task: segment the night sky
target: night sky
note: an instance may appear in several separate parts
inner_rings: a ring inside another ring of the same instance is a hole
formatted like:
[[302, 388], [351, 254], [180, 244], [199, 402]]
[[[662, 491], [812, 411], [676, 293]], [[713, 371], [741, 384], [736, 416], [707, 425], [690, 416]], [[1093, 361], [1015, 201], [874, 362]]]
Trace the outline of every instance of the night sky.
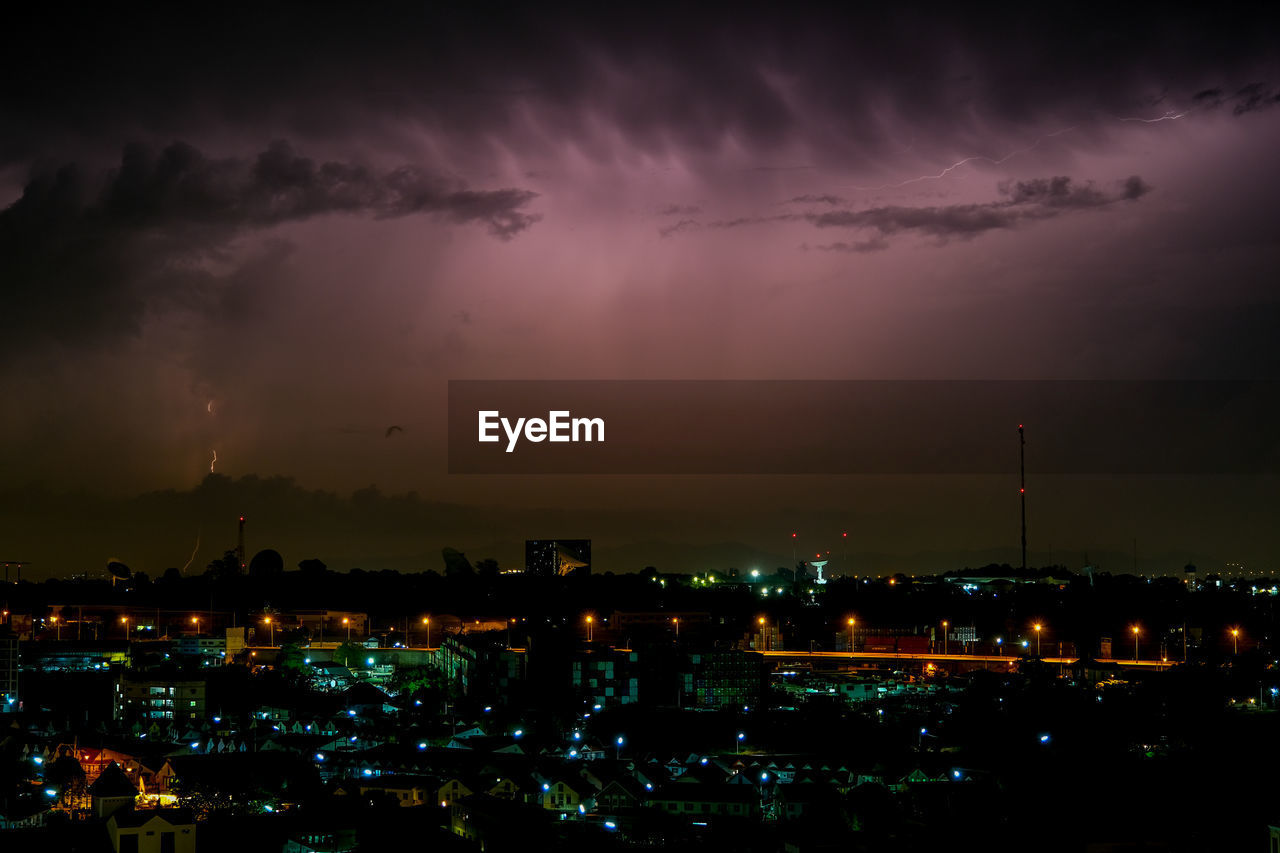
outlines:
[[[170, 565], [199, 569], [235, 542], [235, 516], [250, 516], [249, 551], [274, 545], [289, 563], [318, 556], [335, 568], [438, 568], [443, 544], [519, 566], [525, 537], [593, 537], [598, 570], [725, 568], [790, 563], [790, 533], [852, 570], [932, 571], [1018, 559], [1015, 423], [1008, 428], [1009, 477], [517, 477], [445, 475], [445, 395], [447, 379], [1279, 379], [1280, 63], [1275, 16], [1214, 3], [1193, 17], [1172, 17], [1172, 7], [1055, 5], [945, 13], [741, 4], [719, 9], [637, 4], [584, 13], [447, 2], [432, 6], [98, 7], [89, 12], [54, 5], [9, 30], [0, 61], [0, 388], [1, 392], [0, 559], [32, 560], [29, 577], [99, 571], [110, 556], [156, 575]], [[1280, 489], [1275, 477], [1040, 477], [1029, 464], [1031, 562], [1155, 572], [1241, 563], [1249, 570], [1276, 570]]]

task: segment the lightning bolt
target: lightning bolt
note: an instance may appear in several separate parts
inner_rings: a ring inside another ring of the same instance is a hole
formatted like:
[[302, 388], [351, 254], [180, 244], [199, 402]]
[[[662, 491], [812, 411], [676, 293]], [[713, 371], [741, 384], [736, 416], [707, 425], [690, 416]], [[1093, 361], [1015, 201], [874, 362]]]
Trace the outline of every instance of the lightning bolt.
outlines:
[[211, 414], [213, 413], [213, 400], [210, 400], [207, 404], [207, 412]]
[[[853, 186], [849, 188], [861, 191], [878, 191], [905, 187], [917, 183], [942, 179], [958, 168], [970, 163], [980, 161], [995, 165], [999, 165], [1016, 156], [1028, 153], [1036, 148], [1041, 142], [1061, 135], [1076, 129], [1078, 125], [1073, 126], [1041, 136], [1025, 147], [1010, 152], [997, 158], [981, 155], [970, 156], [949, 165], [937, 173], [922, 175], [899, 182], [871, 187]], [[1114, 117], [1118, 122], [1156, 123], [1181, 119], [1188, 115], [1192, 110], [1186, 109], [1181, 111], [1169, 110], [1154, 118], [1146, 118], [1138, 116], [1124, 117]]]
[[1179, 119], [1184, 117], [1188, 113], [1184, 112], [1178, 113], [1175, 111], [1171, 110], [1158, 117], [1149, 119], [1138, 117], [1122, 117], [1117, 120], [1127, 122], [1154, 123]]
[[922, 175], [896, 183], [872, 187], [854, 186], [849, 188], [861, 191], [878, 191], [899, 188], [926, 181], [940, 180], [955, 170], [969, 163], [981, 161], [998, 166], [1016, 156], [1028, 153], [1036, 148], [1044, 141], [1075, 130], [1077, 126], [1072, 126], [1036, 138], [1032, 143], [1022, 148], [1011, 151], [997, 158], [981, 155], [976, 155], [964, 158], [946, 167], [936, 174]]
[[200, 547], [200, 531], [198, 528], [196, 542], [190, 557], [186, 564], [181, 568], [180, 573], [185, 574], [186, 569], [191, 565]]
[[213, 455], [210, 466], [210, 473], [214, 472], [214, 467], [217, 461], [217, 457], [216, 450], [212, 450]]

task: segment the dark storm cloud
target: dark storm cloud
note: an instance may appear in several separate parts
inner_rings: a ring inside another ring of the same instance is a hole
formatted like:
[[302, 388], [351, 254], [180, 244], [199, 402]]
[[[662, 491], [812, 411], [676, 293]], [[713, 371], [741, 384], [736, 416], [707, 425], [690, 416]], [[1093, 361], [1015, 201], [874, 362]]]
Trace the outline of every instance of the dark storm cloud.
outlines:
[[[709, 223], [709, 227], [722, 229], [781, 222], [806, 222], [820, 229], [835, 228], [872, 231], [883, 237], [904, 233], [916, 233], [943, 240], [952, 238], [967, 239], [992, 230], [1013, 228], [1027, 222], [1050, 219], [1074, 210], [1099, 210], [1118, 203], [1136, 201], [1152, 190], [1139, 176], [1132, 176], [1110, 188], [1102, 188], [1090, 181], [1077, 182], [1065, 175], [1050, 178], [1003, 182], [996, 187], [1003, 198], [992, 202], [918, 207], [891, 205], [858, 210], [837, 210], [820, 213], [787, 214], [743, 217]], [[887, 248], [882, 239], [874, 238], [863, 242], [830, 244], [812, 248], [864, 252]]]
[[1237, 93], [1236, 102], [1233, 107], [1233, 112], [1237, 115], [1273, 106], [1280, 103], [1280, 91], [1271, 88], [1264, 83], [1258, 82], [1244, 87]]
[[838, 241], [833, 243], [809, 246], [806, 244], [803, 248], [821, 251], [854, 253], [859, 254], [881, 251], [889, 248], [889, 242], [882, 238], [874, 238], [865, 241], [851, 242]]
[[819, 204], [831, 206], [840, 206], [848, 203], [844, 198], [830, 194], [821, 194], [817, 195], [807, 194], [790, 198], [787, 203], [804, 204]]
[[148, 308], [159, 302], [186, 304], [214, 281], [203, 265], [224, 258], [230, 241], [244, 233], [331, 213], [389, 218], [425, 213], [459, 225], [480, 224], [498, 239], [509, 240], [539, 219], [523, 210], [536, 195], [520, 188], [477, 191], [409, 165], [384, 173], [364, 165], [340, 162], [319, 163], [298, 154], [287, 142], [277, 142], [253, 158], [212, 158], [180, 141], [156, 153], [141, 145], [128, 146], [119, 166], [100, 176], [72, 165], [38, 173], [27, 182], [21, 197], [0, 214], [0, 280], [5, 280], [8, 305], [0, 324], [0, 333], [9, 346], [39, 338], [86, 343], [136, 332]]
[[658, 212], [658, 216], [692, 216], [700, 213], [703, 209], [698, 205], [688, 205], [672, 204], [661, 208]]
[[658, 232], [661, 237], [665, 238], [677, 234], [699, 229], [701, 227], [700, 223], [692, 219], [682, 219], [671, 225], [660, 228]]
[[186, 143], [174, 143], [156, 155], [140, 144], [127, 147], [120, 168], [110, 175], [97, 201], [85, 207], [83, 218], [133, 227], [188, 224], [239, 227], [269, 226], [331, 213], [367, 213], [379, 217], [397, 217], [417, 213], [434, 213], [458, 224], [483, 223], [494, 236], [508, 239], [537, 221], [537, 217], [519, 210], [537, 196], [530, 191], [513, 189], [477, 192], [409, 165], [381, 174], [366, 166], [339, 162], [317, 163], [296, 153], [288, 142], [275, 142], [251, 161], [236, 158], [212, 159]]
[[1134, 201], [1151, 190], [1138, 176], [1132, 176], [1110, 191], [1101, 189], [1091, 182], [1077, 183], [1067, 176], [1001, 183], [998, 188], [1004, 198], [995, 202], [921, 207], [886, 206], [857, 211], [838, 211], [806, 215], [805, 219], [819, 228], [846, 228], [871, 230], [883, 235], [914, 232], [941, 239], [972, 237], [991, 230], [1012, 228], [1029, 221], [1039, 221], [1055, 217], [1072, 210], [1100, 209], [1120, 201]]
[[504, 8], [500, 17], [484, 4], [382, 5], [366, 9], [274, 4], [261, 8], [223, 8], [194, 27], [177, 16], [154, 16], [139, 8], [31, 11], [30, 32], [58, 32], [58, 41], [15, 38], [0, 59], [0, 162], [22, 162], [60, 142], [93, 144], [105, 130], [144, 126], [159, 134], [183, 135], [201, 127], [279, 127], [292, 136], [342, 138], [390, 115], [449, 137], [464, 149], [477, 140], [496, 138], [527, 151], [551, 139], [526, 135], [529, 118], [595, 159], [613, 154], [600, 130], [615, 132], [638, 150], [654, 152], [716, 151], [728, 141], [766, 156], [800, 138], [823, 162], [865, 163], [865, 155], [903, 151], [901, 138], [919, 139], [922, 154], [944, 137], [966, 142], [1002, 126], [1133, 114], [1135, 107], [1181, 108], [1209, 88], [1235, 93], [1255, 83], [1259, 94], [1233, 96], [1241, 113], [1275, 101], [1275, 10], [1253, 12], [1247, 22], [1214, 10], [1174, 15], [1136, 3], [1095, 15], [1070, 6], [924, 10], [900, 3], [887, 10], [745, 4], [726, 14], [720, 8], [683, 5], [612, 6], [583, 11], [543, 6]]
[[1233, 115], [1239, 116], [1274, 106], [1280, 103], [1280, 91], [1268, 83], [1260, 82], [1252, 82], [1241, 87], [1232, 94], [1227, 94], [1220, 88], [1209, 88], [1196, 93], [1191, 100], [1196, 109], [1213, 109], [1230, 105]]

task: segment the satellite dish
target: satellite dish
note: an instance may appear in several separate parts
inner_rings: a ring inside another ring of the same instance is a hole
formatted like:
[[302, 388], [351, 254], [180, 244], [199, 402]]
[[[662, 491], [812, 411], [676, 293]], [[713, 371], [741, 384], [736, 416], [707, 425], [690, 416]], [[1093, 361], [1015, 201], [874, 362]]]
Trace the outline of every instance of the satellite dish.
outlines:
[[131, 575], [131, 571], [128, 566], [116, 559], [112, 559], [107, 562], [107, 569], [110, 575], [115, 579], [128, 579]]

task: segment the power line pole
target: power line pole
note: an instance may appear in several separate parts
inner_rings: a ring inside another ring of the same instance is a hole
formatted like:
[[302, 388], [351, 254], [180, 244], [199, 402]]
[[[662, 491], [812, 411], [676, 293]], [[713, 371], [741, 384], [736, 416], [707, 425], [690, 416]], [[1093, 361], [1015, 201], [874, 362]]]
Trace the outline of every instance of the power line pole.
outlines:
[[1021, 513], [1021, 567], [1024, 573], [1027, 568], [1026, 506], [1025, 501], [1025, 440], [1023, 424], [1019, 424], [1018, 428], [1020, 451], [1019, 455], [1020, 461], [1020, 491]]

